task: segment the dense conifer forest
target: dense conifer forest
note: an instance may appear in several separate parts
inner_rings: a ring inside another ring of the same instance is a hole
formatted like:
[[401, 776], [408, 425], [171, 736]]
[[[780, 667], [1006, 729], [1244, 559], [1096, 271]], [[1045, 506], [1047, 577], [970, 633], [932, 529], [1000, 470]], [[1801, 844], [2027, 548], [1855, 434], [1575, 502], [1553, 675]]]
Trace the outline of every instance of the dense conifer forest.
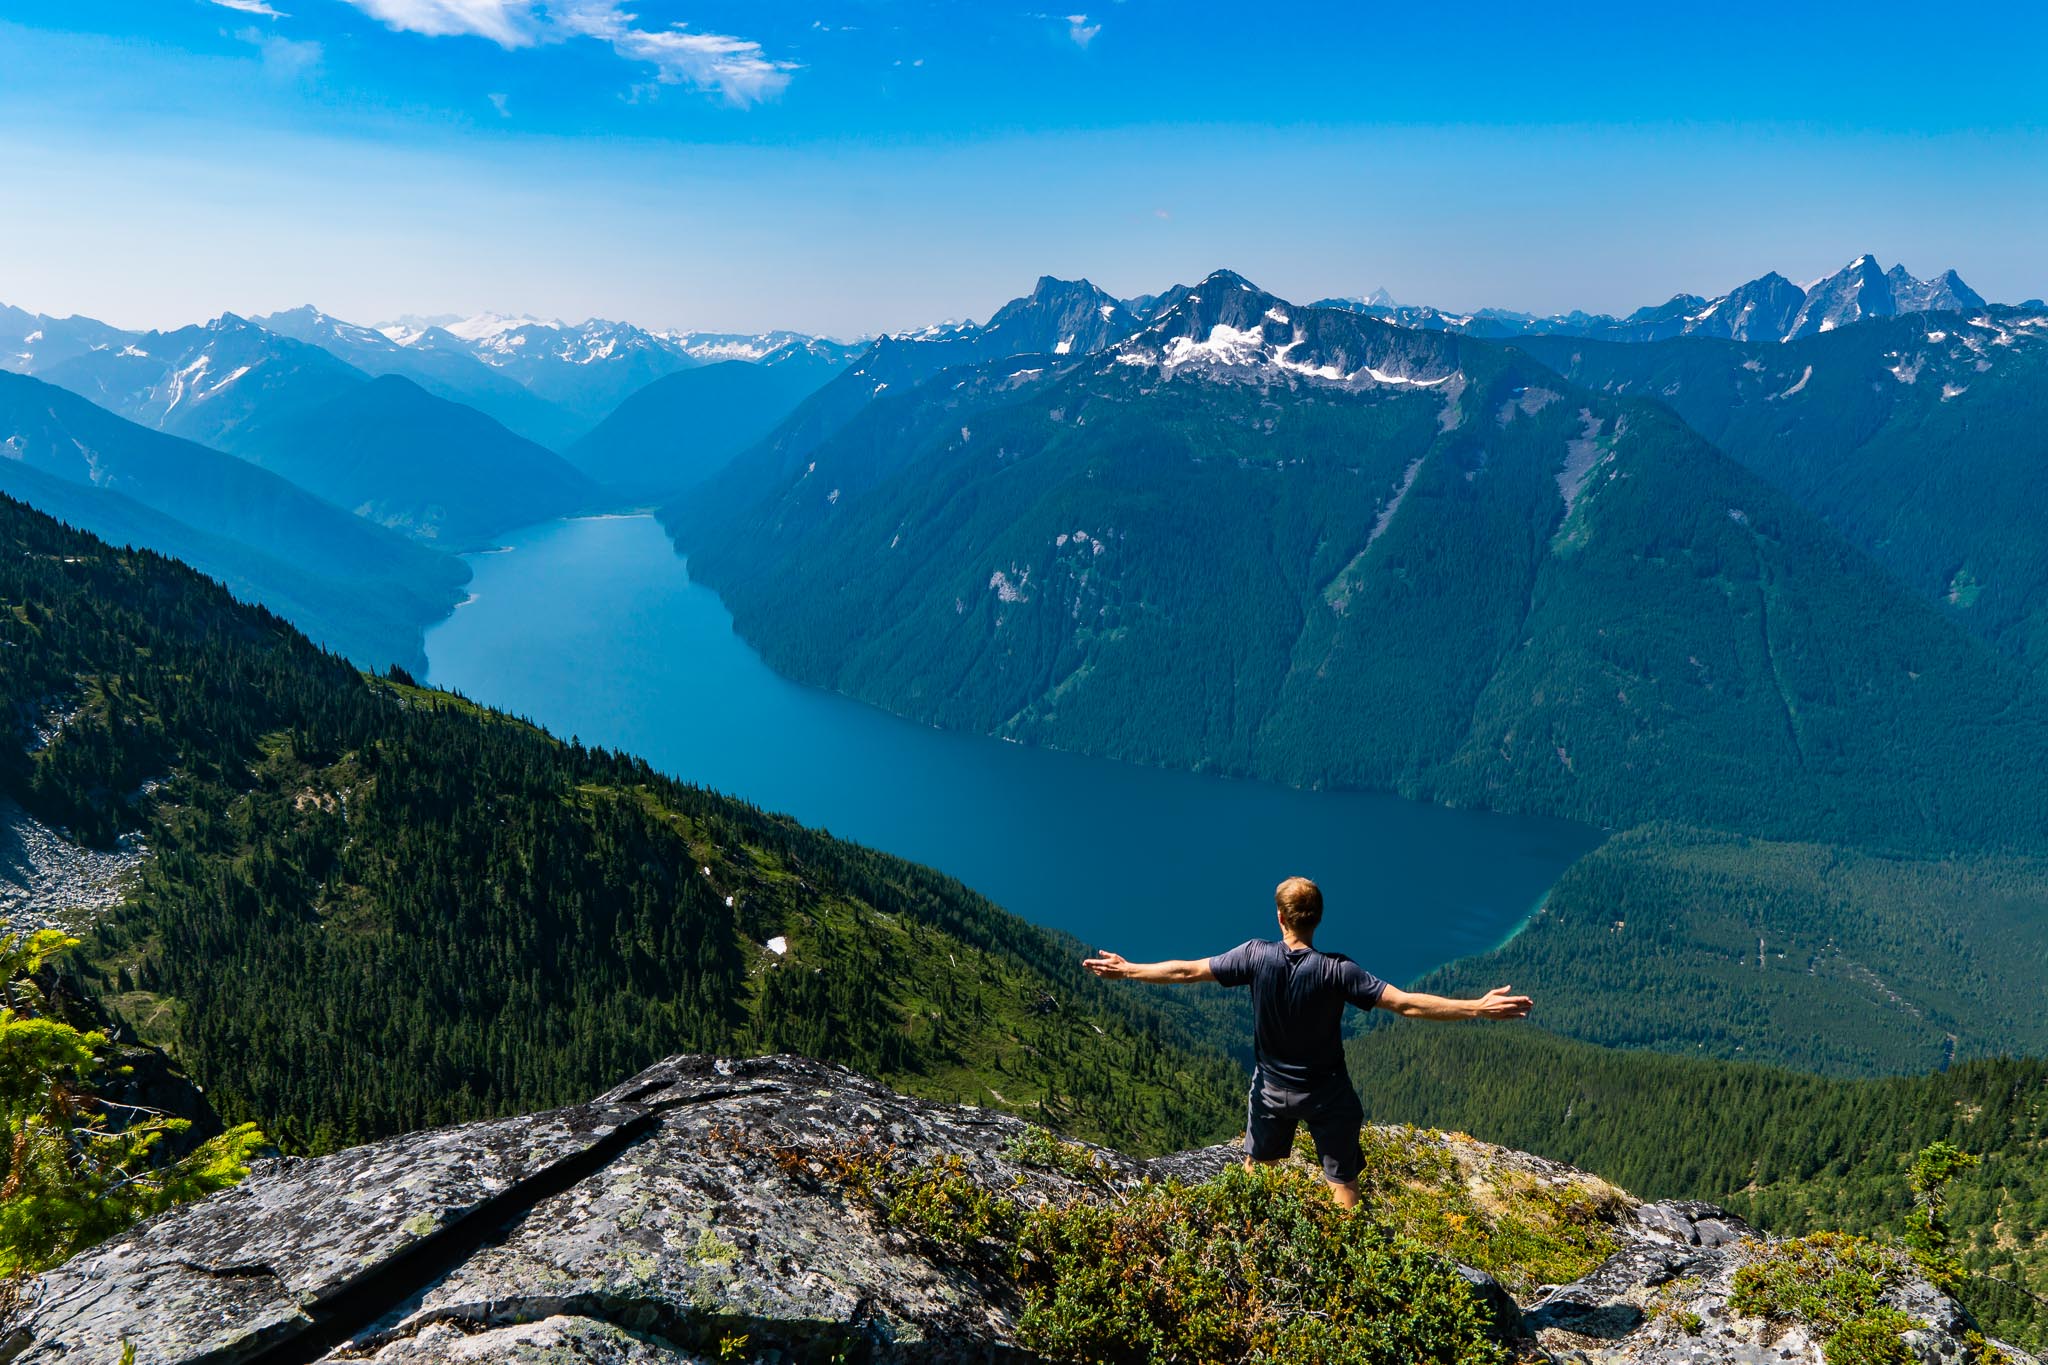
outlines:
[[1525, 930], [1492, 952], [1450, 964], [1424, 978], [1423, 987], [1461, 993], [1509, 980], [1539, 998], [1546, 1027], [1595, 1043], [1774, 1063], [1843, 1076], [1928, 1072], [1959, 1058], [2048, 1053], [2041, 974], [2048, 961], [2048, 863], [2038, 857], [1954, 853], [1940, 857], [1898, 857], [1827, 844], [1778, 842], [1667, 825], [1647, 825], [1618, 833], [1569, 868]]

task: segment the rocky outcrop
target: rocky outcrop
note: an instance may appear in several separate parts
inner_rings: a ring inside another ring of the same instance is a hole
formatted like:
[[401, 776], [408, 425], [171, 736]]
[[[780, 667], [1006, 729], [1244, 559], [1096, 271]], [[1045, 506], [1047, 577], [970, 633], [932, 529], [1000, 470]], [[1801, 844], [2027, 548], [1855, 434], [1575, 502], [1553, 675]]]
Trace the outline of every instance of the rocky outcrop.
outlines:
[[[686, 1056], [665, 1061], [585, 1106], [419, 1133], [317, 1159], [268, 1162], [238, 1188], [153, 1219], [32, 1282], [25, 1310], [0, 1340], [0, 1362], [116, 1362], [131, 1344], [138, 1364], [282, 1365], [286, 1362], [686, 1362], [727, 1359], [862, 1359], [927, 1362], [1020, 1360], [1012, 1290], [922, 1251], [825, 1178], [832, 1153], [856, 1149], [957, 1157], [975, 1178], [1022, 1201], [1114, 1198], [1117, 1188], [1145, 1178], [1206, 1179], [1235, 1159], [1227, 1147], [1141, 1162], [1104, 1150], [1078, 1175], [1045, 1169], [1011, 1154], [1027, 1126], [1007, 1115], [911, 1100], [838, 1068], [789, 1057], [731, 1060]], [[1800, 1329], [1741, 1316], [1727, 1307], [1734, 1272], [1764, 1246], [1740, 1221], [1708, 1205], [1605, 1203], [1618, 1251], [1590, 1275], [1516, 1303], [1488, 1277], [1470, 1272], [1501, 1333], [1561, 1360], [1592, 1362], [1821, 1361], [1819, 1346]], [[1962, 1311], [1919, 1280], [1907, 1280], [1892, 1296], [1922, 1327], [1909, 1341], [1925, 1362], [1964, 1361]], [[1587, 1181], [1564, 1166], [1458, 1138], [1461, 1168]]]

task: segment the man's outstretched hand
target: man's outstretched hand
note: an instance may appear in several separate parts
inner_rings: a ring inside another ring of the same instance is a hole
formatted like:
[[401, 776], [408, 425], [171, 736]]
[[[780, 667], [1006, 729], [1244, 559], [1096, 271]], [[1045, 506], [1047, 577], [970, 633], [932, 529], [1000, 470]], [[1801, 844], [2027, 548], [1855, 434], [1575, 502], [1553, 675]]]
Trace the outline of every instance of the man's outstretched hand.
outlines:
[[1085, 959], [1083, 965], [1098, 977], [1107, 978], [1120, 978], [1132, 975], [1132, 965], [1117, 953], [1105, 951], [1096, 956]]
[[1477, 1001], [1474, 1016], [1480, 1019], [1517, 1019], [1527, 1017], [1532, 1007], [1531, 997], [1510, 995], [1511, 987], [1505, 985], [1491, 990]]

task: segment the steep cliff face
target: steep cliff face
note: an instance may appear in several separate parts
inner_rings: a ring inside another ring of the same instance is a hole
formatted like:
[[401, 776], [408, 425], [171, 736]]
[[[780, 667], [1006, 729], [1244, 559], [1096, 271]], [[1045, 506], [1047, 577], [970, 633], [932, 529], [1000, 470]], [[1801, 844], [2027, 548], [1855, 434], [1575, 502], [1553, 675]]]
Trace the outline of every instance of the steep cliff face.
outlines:
[[[0, 1362], [117, 1361], [128, 1344], [138, 1365], [190, 1362], [687, 1362], [728, 1359], [946, 1362], [1045, 1359], [1046, 1339], [1031, 1337], [1029, 1292], [961, 1248], [978, 1234], [885, 1215], [869, 1197], [875, 1172], [897, 1161], [945, 1171], [1017, 1209], [1129, 1207], [1166, 1182], [1210, 1181], [1235, 1163], [1224, 1146], [1141, 1163], [1105, 1150], [1060, 1143], [1006, 1115], [910, 1100], [844, 1070], [792, 1057], [730, 1060], [684, 1055], [661, 1063], [584, 1106], [419, 1133], [317, 1159], [271, 1163], [234, 1190], [158, 1217], [31, 1283], [26, 1308], [0, 1340]], [[1841, 1247], [1771, 1243], [1710, 1205], [1638, 1202], [1569, 1168], [1460, 1137], [1382, 1129], [1367, 1146], [1398, 1155], [1399, 1181], [1439, 1184], [1504, 1238], [1535, 1207], [1566, 1211], [1572, 1246], [1598, 1265], [1562, 1286], [1495, 1264], [1522, 1302], [1482, 1271], [1460, 1268], [1483, 1339], [1527, 1357], [1590, 1362], [1822, 1362], [1823, 1332], [1844, 1330], [1765, 1292], [1791, 1275], [1834, 1269]], [[1960, 1309], [1889, 1255], [1872, 1247], [1869, 1312], [1919, 1362], [1988, 1361]], [[1392, 1188], [1364, 1217], [1398, 1222], [1420, 1207]], [[1464, 1214], [1438, 1249], [1461, 1254]]]

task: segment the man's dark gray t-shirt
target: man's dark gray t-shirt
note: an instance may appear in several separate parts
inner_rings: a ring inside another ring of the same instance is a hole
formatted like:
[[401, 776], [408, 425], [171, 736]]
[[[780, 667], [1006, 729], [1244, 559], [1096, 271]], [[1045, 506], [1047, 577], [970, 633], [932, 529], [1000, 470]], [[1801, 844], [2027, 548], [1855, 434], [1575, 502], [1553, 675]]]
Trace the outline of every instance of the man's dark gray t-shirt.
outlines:
[[1250, 985], [1255, 1015], [1255, 1044], [1259, 1070], [1268, 1080], [1287, 1089], [1308, 1092], [1332, 1080], [1346, 1078], [1340, 1023], [1347, 1003], [1368, 1010], [1378, 1003], [1386, 984], [1347, 957], [1310, 948], [1288, 949], [1282, 941], [1253, 940], [1209, 960], [1210, 969], [1218, 983], [1230, 987]]

